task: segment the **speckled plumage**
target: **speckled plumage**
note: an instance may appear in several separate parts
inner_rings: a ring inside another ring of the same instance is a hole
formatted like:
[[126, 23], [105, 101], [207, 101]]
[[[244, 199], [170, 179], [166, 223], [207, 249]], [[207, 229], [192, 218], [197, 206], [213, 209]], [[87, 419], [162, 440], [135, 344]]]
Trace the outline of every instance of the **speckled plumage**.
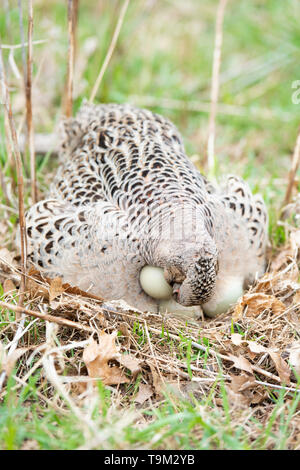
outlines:
[[252, 282], [255, 276], [263, 273], [265, 266], [265, 251], [267, 240], [267, 216], [263, 200], [258, 196], [253, 196], [247, 184], [239, 178], [230, 177], [219, 187], [215, 187], [202, 176], [186, 156], [180, 134], [171, 122], [159, 115], [127, 105], [95, 105], [84, 104], [76, 117], [64, 122], [60, 155], [61, 164], [50, 190], [50, 197], [38, 203], [27, 212], [27, 227], [29, 256], [33, 264], [48, 277], [62, 276], [64, 281], [109, 299], [122, 299], [142, 310], [157, 310], [157, 302], [143, 292], [139, 282], [140, 269], [147, 264], [164, 268], [167, 281], [173, 286], [175, 299], [184, 306], [213, 302], [221, 295], [224, 279], [239, 278], [244, 285]]

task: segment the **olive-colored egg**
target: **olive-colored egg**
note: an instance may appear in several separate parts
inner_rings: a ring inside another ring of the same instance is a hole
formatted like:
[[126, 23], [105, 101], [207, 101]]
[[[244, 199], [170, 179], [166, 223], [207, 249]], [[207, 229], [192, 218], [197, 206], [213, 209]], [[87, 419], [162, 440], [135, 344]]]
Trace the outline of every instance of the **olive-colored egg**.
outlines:
[[150, 265], [143, 267], [140, 273], [140, 282], [141, 286], [146, 293], [150, 296], [156, 299], [170, 299], [172, 296], [172, 288], [166, 281], [163, 273], [163, 269], [159, 267], [149, 266]]
[[215, 295], [211, 300], [201, 306], [205, 314], [210, 317], [214, 317], [221, 314], [226, 312], [232, 305], [236, 303], [239, 298], [243, 295], [243, 289], [242, 280], [238, 278], [229, 278], [218, 290]]

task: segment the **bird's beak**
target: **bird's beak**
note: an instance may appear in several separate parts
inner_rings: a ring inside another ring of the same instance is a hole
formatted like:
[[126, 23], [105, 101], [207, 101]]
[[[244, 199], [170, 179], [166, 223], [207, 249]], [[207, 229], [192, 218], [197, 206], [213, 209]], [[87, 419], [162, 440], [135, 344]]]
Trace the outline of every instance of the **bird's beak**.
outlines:
[[173, 297], [176, 302], [180, 302], [179, 301], [180, 290], [181, 284], [175, 283], [173, 286]]

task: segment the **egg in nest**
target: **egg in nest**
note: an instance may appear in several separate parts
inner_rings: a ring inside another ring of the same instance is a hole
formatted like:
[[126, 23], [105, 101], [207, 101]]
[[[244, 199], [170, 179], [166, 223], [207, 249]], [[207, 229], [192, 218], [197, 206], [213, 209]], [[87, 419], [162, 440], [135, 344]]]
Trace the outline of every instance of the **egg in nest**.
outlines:
[[164, 273], [162, 268], [147, 265], [143, 267], [140, 273], [140, 283], [143, 289], [149, 296], [158, 300], [164, 300], [171, 299], [172, 295], [172, 288], [167, 282], [164, 277]]
[[[177, 303], [172, 298], [172, 288], [165, 279], [163, 268], [152, 266], [144, 266], [140, 273], [140, 284], [146, 294], [159, 301], [160, 311], [167, 311], [171, 312], [175, 309], [177, 314], [182, 310], [184, 314], [188, 309], [195, 313], [195, 307], [184, 307]], [[201, 306], [205, 314], [210, 317], [214, 317], [227, 311], [243, 294], [243, 287], [241, 279], [233, 277], [229, 277], [220, 284], [219, 284], [212, 299]]]

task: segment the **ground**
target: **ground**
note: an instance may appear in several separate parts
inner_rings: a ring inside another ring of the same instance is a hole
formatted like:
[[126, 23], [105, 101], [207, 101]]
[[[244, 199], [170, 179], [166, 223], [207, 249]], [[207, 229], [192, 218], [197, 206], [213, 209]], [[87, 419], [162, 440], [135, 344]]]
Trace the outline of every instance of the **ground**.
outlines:
[[[62, 285], [59, 280], [50, 283], [31, 270], [24, 303], [33, 311], [53, 315], [61, 324], [27, 316], [26, 331], [19, 340], [11, 361], [5, 356], [15, 337], [17, 323], [14, 310], [2, 307], [0, 311], [0, 352], [6, 376], [0, 395], [0, 448], [5, 449], [144, 449], [299, 449], [299, 377], [300, 371], [298, 253], [297, 202], [283, 214], [279, 211], [284, 198], [299, 121], [295, 81], [300, 80], [299, 59], [299, 2], [291, 0], [285, 2], [232, 0], [227, 5], [224, 21], [219, 106], [216, 129], [216, 176], [233, 173], [246, 178], [253, 191], [263, 194], [270, 216], [270, 267], [265, 277], [228, 312], [215, 320], [188, 321], [128, 310], [119, 305], [113, 307]], [[152, 109], [170, 118], [179, 128], [192, 161], [204, 172], [217, 1], [169, 0], [138, 2], [131, 0], [114, 54], [94, 102], [128, 102]], [[34, 42], [33, 59], [33, 119], [36, 134], [54, 134], [60, 119], [64, 100], [68, 43], [66, 2], [35, 0], [34, 5]], [[80, 2], [74, 85], [74, 114], [83, 99], [89, 97], [107, 51], [122, 1]], [[18, 300], [19, 272], [19, 249], [15, 239], [18, 216], [15, 172], [4, 137], [3, 112], [0, 116], [1, 134], [0, 149], [1, 179], [0, 202], [0, 278], [1, 300], [16, 306]], [[3, 54], [15, 122], [20, 135], [25, 133], [22, 48], [4, 49]], [[0, 36], [3, 46], [21, 44], [17, 0], [6, 3], [0, 19]], [[39, 198], [45, 194], [57, 165], [54, 142], [50, 142], [48, 152], [36, 155]], [[31, 204], [28, 159], [25, 155], [25, 207]], [[27, 2], [23, 2], [23, 28], [27, 35]], [[91, 342], [91, 328], [98, 330]], [[77, 323], [68, 326], [65, 319]]]

